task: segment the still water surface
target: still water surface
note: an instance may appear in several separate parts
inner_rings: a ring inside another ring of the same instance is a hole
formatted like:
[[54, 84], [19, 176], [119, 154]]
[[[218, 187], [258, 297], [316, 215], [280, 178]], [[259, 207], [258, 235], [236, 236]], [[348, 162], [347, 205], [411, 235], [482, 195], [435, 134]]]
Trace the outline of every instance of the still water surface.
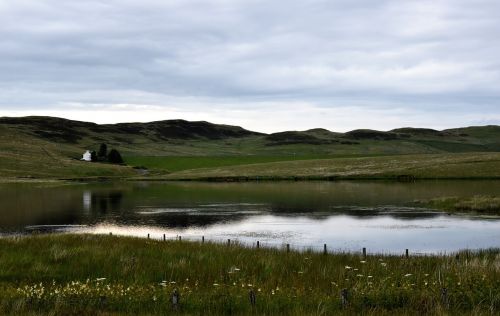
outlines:
[[9, 234], [60, 231], [95, 233], [110, 233], [146, 237], [148, 233], [153, 238], [174, 238], [179, 235], [186, 239], [200, 240], [202, 235], [207, 240], [225, 241], [229, 239], [252, 245], [258, 240], [265, 246], [281, 246], [287, 243], [298, 249], [308, 248], [321, 249], [325, 242], [332, 251], [358, 251], [365, 246], [371, 252], [401, 253], [407, 248], [418, 253], [452, 252], [461, 249], [500, 248], [500, 218], [469, 215], [452, 215], [428, 209], [411, 207], [413, 201], [448, 196], [497, 195], [500, 191], [500, 181], [426, 181], [413, 183], [371, 182], [308, 182], [248, 183], [133, 183], [52, 185], [42, 184], [0, 184], [0, 234]]

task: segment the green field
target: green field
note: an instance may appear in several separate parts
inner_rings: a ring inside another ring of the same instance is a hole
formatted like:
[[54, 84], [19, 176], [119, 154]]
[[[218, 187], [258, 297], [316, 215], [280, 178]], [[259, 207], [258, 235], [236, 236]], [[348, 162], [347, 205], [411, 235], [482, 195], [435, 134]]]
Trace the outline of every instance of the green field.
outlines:
[[[234, 245], [171, 241], [158, 241], [121, 237], [86, 235], [48, 235], [30, 237], [0, 238], [0, 313], [16, 315], [117, 315], [121, 314], [154, 315], [176, 314], [191, 315], [329, 315], [333, 314], [394, 315], [492, 315], [500, 311], [500, 253], [496, 250], [473, 253], [464, 252], [450, 256], [394, 256], [370, 254], [365, 259], [359, 254], [326, 254], [310, 252], [291, 252], [275, 249], [251, 249]], [[180, 293], [180, 304], [176, 307], [171, 304], [171, 296], [175, 289]], [[341, 292], [344, 288], [348, 291], [346, 306], [342, 305]], [[250, 303], [249, 292], [255, 293], [255, 306]]]
[[500, 153], [465, 153], [461, 154], [447, 154], [413, 155], [348, 158], [322, 159], [279, 162], [212, 168], [186, 170], [172, 173], [162, 178], [172, 180], [282, 180], [323, 180], [346, 179], [401, 179], [405, 180], [420, 179], [473, 179], [500, 178]]
[[327, 156], [307, 155], [302, 155], [298, 156], [293, 156], [201, 156], [197, 157], [189, 156], [155, 156], [151, 157], [137, 156], [126, 157], [126, 164], [133, 166], [142, 166], [154, 170], [159, 170], [171, 172], [194, 169], [219, 167], [254, 164], [263, 163], [285, 161], [307, 160], [327, 158]]

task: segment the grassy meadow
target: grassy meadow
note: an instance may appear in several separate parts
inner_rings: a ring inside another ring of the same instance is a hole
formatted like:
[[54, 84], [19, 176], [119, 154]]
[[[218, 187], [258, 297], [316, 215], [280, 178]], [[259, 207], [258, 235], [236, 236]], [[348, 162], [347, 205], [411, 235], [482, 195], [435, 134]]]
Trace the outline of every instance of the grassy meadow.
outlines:
[[328, 156], [308, 155], [293, 155], [289, 156], [196, 156], [134, 156], [126, 157], [125, 161], [128, 165], [135, 166], [141, 166], [153, 170], [172, 172], [194, 169], [232, 166], [264, 163], [284, 161], [310, 160], [315, 159], [322, 159], [329, 158]]
[[[117, 315], [122, 314], [155, 315], [175, 314], [188, 315], [328, 315], [334, 314], [395, 315], [492, 315], [500, 310], [500, 253], [497, 249], [473, 253], [464, 252], [449, 256], [404, 256], [369, 254], [365, 259], [359, 254], [323, 254], [309, 251], [288, 253], [282, 249], [247, 248], [237, 245], [172, 241], [157, 241], [144, 239], [93, 235], [44, 235], [25, 237], [0, 238], [0, 313], [22, 315]], [[179, 305], [172, 305], [172, 295], [176, 291], [180, 294]], [[347, 292], [346, 301], [342, 302], [341, 293], [344, 288]], [[254, 293], [256, 302], [253, 306], [250, 297]]]
[[204, 168], [187, 170], [170, 173], [163, 179], [174, 180], [285, 180], [291, 180], [296, 179], [300, 180], [365, 179], [475, 179], [500, 178], [500, 153], [461, 153], [459, 154], [431, 154], [342, 158], [301, 160], [251, 164], [235, 166]]

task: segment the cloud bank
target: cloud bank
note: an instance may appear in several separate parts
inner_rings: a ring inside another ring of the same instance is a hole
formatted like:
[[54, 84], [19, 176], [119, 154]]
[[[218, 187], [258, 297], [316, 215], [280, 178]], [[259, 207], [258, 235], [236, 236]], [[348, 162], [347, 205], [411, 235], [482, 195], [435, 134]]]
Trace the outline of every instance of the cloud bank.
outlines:
[[17, 0], [0, 2], [0, 115], [53, 115], [100, 122], [139, 121], [179, 118], [242, 125], [247, 128], [266, 132], [320, 127], [341, 131], [357, 128], [389, 129], [404, 126], [445, 127], [500, 123], [500, 45], [497, 39], [500, 32], [500, 2], [493, 0], [468, 1], [464, 0], [404, 1], [382, 0], [293, 0], [285, 1], [237, 0], [169, 0], [89, 0], [83, 1]]

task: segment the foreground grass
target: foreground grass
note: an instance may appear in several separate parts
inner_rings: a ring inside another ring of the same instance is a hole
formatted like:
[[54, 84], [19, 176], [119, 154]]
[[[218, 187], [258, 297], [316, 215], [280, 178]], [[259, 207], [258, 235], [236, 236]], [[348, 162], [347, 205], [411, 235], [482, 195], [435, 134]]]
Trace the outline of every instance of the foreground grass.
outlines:
[[280, 179], [284, 180], [293, 179], [297, 180], [354, 179], [473, 179], [500, 178], [500, 153], [465, 153], [461, 154], [432, 154], [368, 157], [323, 159], [277, 162], [213, 168], [195, 169], [175, 172], [164, 177], [164, 179], [177, 180], [265, 180]]
[[500, 214], [500, 197], [490, 196], [475, 196], [466, 198], [460, 197], [445, 197], [434, 199], [427, 201], [417, 201], [418, 204], [422, 204], [426, 206], [450, 212], [471, 212], [483, 214]]
[[[370, 255], [365, 259], [356, 254], [325, 255], [311, 252], [298, 253], [272, 249], [252, 249], [218, 244], [169, 241], [168, 242], [106, 236], [82, 235], [53, 235], [45, 236], [0, 239], [0, 314], [92, 314], [232, 314], [279, 315], [366, 314], [378, 315], [389, 314], [417, 315], [422, 314], [496, 314], [500, 309], [500, 252], [493, 250], [476, 253], [461, 253], [457, 256], [409, 257]], [[180, 305], [176, 308], [171, 304], [171, 295], [176, 289], [180, 294]], [[347, 306], [342, 307], [340, 292], [347, 289]], [[255, 295], [255, 307], [250, 303], [249, 294], [253, 291]]]

